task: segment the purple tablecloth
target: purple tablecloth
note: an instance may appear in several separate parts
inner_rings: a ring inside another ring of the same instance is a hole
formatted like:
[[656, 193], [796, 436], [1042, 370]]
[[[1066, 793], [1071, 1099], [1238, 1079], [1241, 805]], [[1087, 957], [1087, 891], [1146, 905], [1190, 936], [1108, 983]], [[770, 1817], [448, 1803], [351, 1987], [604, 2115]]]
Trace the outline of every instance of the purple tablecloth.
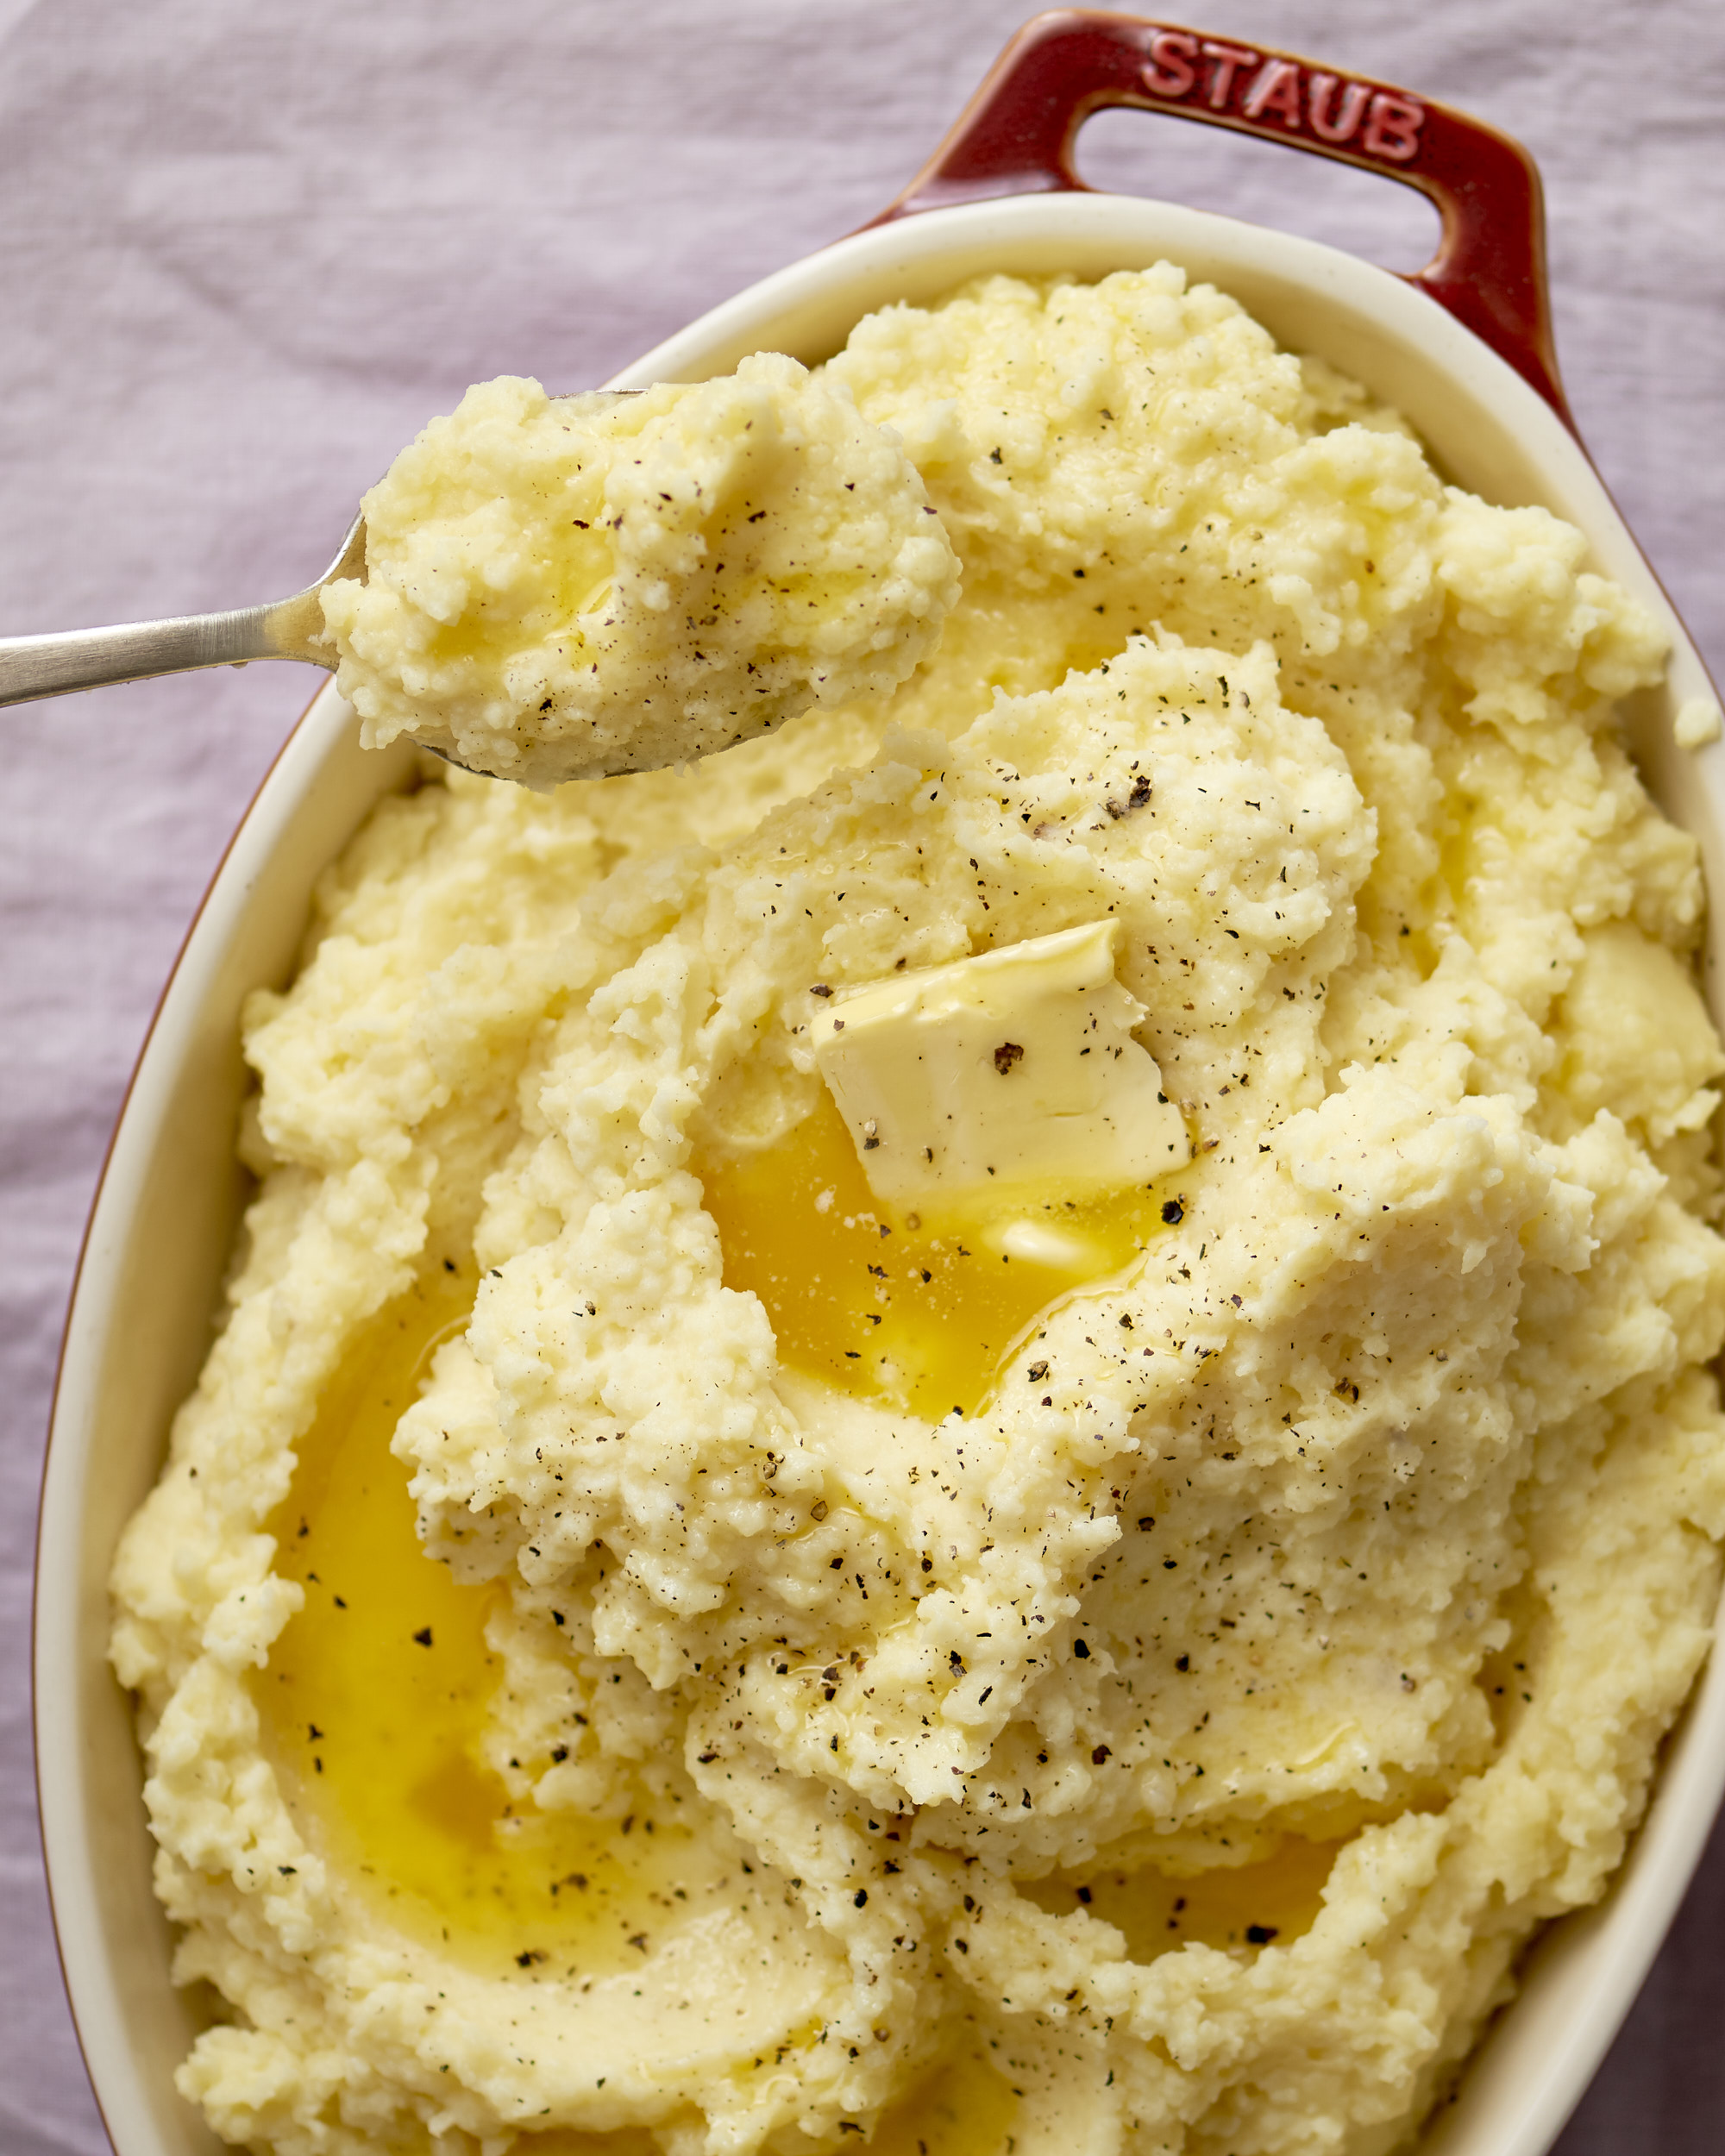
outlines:
[[[362, 490], [430, 413], [448, 410], [469, 379], [526, 371], [556, 388], [592, 384], [708, 305], [874, 214], [923, 160], [1030, 0], [0, 0], [0, 631], [21, 632], [247, 603], [292, 590], [323, 568]], [[0, 1470], [0, 2145], [15, 2156], [104, 2148], [57, 1972], [34, 1823], [28, 1706], [28, 1614], [34, 1506], [56, 1348], [84, 1219], [129, 1066], [186, 923], [228, 836], [316, 677], [272, 666], [114, 690], [3, 714], [0, 889], [9, 962], [0, 972], [0, 1392], [9, 1422]], [[1599, 0], [1584, 10], [1560, 0], [1229, 0], [1212, 26], [1420, 88], [1493, 119], [1536, 152], [1547, 179], [1559, 347], [1575, 411], [1601, 467], [1716, 670], [1725, 667], [1725, 20], [1714, 0]], [[1725, 2140], [1725, 1835], [1720, 1838], [1625, 2034], [1560, 2146], [1566, 2156], [1657, 2147], [1667, 2156], [1712, 2156]], [[1092, 123], [1083, 157], [1092, 179], [1302, 229], [1411, 268], [1429, 248], [1430, 212], [1401, 189], [1208, 133], [1120, 113]]]

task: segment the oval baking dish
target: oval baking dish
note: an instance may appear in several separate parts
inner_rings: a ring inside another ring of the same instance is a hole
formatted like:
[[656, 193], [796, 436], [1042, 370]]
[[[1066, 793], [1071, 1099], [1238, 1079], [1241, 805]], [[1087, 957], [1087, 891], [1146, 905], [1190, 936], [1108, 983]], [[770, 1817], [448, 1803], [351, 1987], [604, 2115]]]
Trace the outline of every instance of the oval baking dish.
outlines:
[[[1714, 888], [1725, 888], [1725, 748], [1681, 749], [1673, 723], [1683, 705], [1714, 697], [1703, 666], [1571, 429], [1552, 354], [1545, 296], [1538, 180], [1524, 153], [1490, 129], [1404, 91], [1171, 27], [1115, 16], [1065, 14], [1040, 17], [1015, 39], [931, 165], [875, 225], [756, 285], [617, 377], [619, 387], [714, 375], [762, 348], [817, 361], [837, 348], [859, 316], [893, 300], [924, 301], [982, 272], [1102, 273], [1169, 259], [1237, 298], [1285, 347], [1319, 353], [1408, 416], [1452, 479], [1499, 504], [1541, 504], [1581, 528], [1597, 567], [1644, 601], [1672, 638], [1669, 681], [1628, 707], [1629, 740], [1647, 782], [1665, 812], [1698, 837]], [[195, 2029], [193, 2007], [169, 1984], [170, 1931], [154, 1896], [129, 1705], [108, 1670], [106, 1577], [118, 1530], [154, 1481], [171, 1415], [196, 1378], [243, 1190], [232, 1146], [246, 1080], [238, 1049], [238, 1007], [249, 988], [287, 977], [316, 877], [385, 793], [414, 782], [411, 746], [367, 755], [333, 684], [307, 710], [240, 828], [182, 951], [131, 1086], [88, 1231], [65, 1343], [43, 1491], [35, 1594], [35, 1708], [39, 1783], [51, 1894], [72, 2004], [94, 2086], [118, 2156], [187, 2156], [218, 2147], [171, 2081]], [[1632, 2002], [1701, 1852], [1725, 1779], [1725, 1669], [1713, 1659], [1670, 1742], [1646, 1821], [1606, 1901], [1547, 1931], [1527, 1962], [1522, 1985], [1421, 2145], [1436, 2156], [1539, 2156], [1549, 2147]], [[1427, 271], [1406, 280], [1321, 245], [1167, 204], [1093, 193], [1072, 175], [1070, 143], [1086, 116], [1107, 103], [1160, 109], [1343, 159], [1427, 191], [1444, 213], [1445, 242]], [[1715, 1018], [1725, 1018], [1711, 926], [1705, 975]]]

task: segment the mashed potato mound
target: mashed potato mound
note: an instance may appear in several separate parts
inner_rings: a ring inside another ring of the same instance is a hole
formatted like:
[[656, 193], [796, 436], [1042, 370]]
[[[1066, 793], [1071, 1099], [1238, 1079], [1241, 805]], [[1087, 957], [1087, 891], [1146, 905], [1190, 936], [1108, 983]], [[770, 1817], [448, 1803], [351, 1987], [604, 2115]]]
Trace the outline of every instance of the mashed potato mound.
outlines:
[[453, 415], [433, 421], [365, 498], [367, 577], [334, 580], [322, 593], [327, 628], [340, 654], [339, 687], [358, 711], [368, 747], [408, 733], [470, 768], [536, 786], [682, 762], [749, 738], [810, 707], [889, 693], [933, 647], [957, 589], [957, 563], [916, 471], [889, 434], [860, 418], [847, 394], [781, 354], [748, 358], [733, 375], [696, 385], [550, 398], [534, 380], [505, 377], [468, 390]]
[[[535, 794], [451, 773], [385, 804], [323, 882], [298, 980], [251, 1002], [247, 1156], [262, 1177], [210, 1359], [115, 1566], [115, 1667], [140, 1695], [160, 1894], [182, 1932], [178, 1970], [232, 2002], [194, 2046], [179, 2084], [228, 2140], [310, 2156], [401, 2148], [534, 2153], [538, 2134], [648, 2129], [670, 2156], [875, 2146], [896, 2156], [1050, 2156], [1133, 2146], [1190, 2156], [1377, 2156], [1412, 2134], [1500, 2002], [1536, 1927], [1601, 1895], [1643, 1810], [1659, 1746], [1708, 1651], [1725, 1526], [1725, 1423], [1709, 1363], [1725, 1336], [1725, 1245], [1709, 1125], [1723, 1057], [1691, 975], [1703, 903], [1696, 846], [1652, 805], [1621, 745], [1614, 702], [1661, 671], [1654, 629], [1552, 517], [1446, 488], [1398, 420], [1167, 265], [1090, 285], [999, 279], [868, 318], [816, 380], [902, 439], [963, 563], [963, 595], [918, 679], [699, 768]], [[933, 1420], [810, 1369], [736, 1269], [712, 1208], [724, 1176], [787, 1159], [825, 1110], [809, 1028], [852, 987], [1109, 918], [1121, 923], [1120, 979], [1192, 1140], [1138, 1264], [1044, 1309], [978, 1407]], [[326, 1789], [271, 1719], [270, 1684], [323, 1585], [293, 1556], [296, 1460], [355, 1347], [458, 1272], [474, 1299], [387, 1416], [427, 1552], [485, 1602], [495, 1677], [472, 1739], [501, 1819], [687, 1834], [693, 1856], [608, 1961], [523, 1949], [500, 1974], [392, 1915], [332, 1858]]]

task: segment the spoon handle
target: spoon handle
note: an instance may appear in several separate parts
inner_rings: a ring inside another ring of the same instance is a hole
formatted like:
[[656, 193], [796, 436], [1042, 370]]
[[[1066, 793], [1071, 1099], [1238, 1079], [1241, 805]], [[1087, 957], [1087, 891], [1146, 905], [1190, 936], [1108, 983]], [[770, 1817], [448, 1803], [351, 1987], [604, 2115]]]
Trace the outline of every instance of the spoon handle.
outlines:
[[335, 669], [335, 652], [318, 642], [323, 624], [315, 587], [283, 601], [250, 608], [60, 633], [0, 638], [0, 706], [62, 695], [103, 685], [265, 658], [288, 658]]

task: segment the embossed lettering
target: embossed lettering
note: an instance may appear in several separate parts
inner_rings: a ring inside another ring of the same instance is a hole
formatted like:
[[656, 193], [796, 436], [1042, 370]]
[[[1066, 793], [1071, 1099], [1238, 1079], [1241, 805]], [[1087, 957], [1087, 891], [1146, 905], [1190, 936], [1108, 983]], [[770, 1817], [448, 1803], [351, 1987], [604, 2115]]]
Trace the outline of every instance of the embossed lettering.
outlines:
[[[1358, 141], [1363, 154], [1403, 164], [1416, 158], [1427, 109], [1414, 100], [1323, 71], [1306, 72], [1291, 60], [1173, 29], [1155, 29], [1139, 72], [1145, 90], [1151, 95], [1170, 100], [1185, 98], [1198, 85], [1202, 61], [1202, 98], [1210, 110], [1221, 112], [1229, 106], [1238, 83], [1244, 83], [1238, 110], [1248, 121], [1279, 120], [1287, 129], [1310, 131], [1320, 141], [1339, 146]], [[1305, 81], [1306, 107], [1300, 106], [1302, 76]], [[1246, 80], [1241, 71], [1256, 70]]]
[[1255, 50], [1206, 40], [1201, 47], [1204, 57], [1211, 61], [1208, 87], [1207, 102], [1213, 110], [1222, 110], [1227, 103], [1237, 68], [1251, 66], [1259, 57]]
[[1379, 91], [1373, 95], [1362, 147], [1368, 154], [1408, 162], [1418, 154], [1418, 133], [1425, 117], [1424, 108], [1411, 100]]
[[1283, 58], [1267, 59], [1245, 94], [1241, 110], [1245, 118], [1256, 120], [1270, 112], [1279, 116], [1286, 127], [1298, 128], [1301, 122], [1299, 96], [1299, 70], [1295, 64]]
[[1339, 107], [1332, 116], [1331, 99], [1339, 85], [1339, 78], [1327, 72], [1313, 72], [1308, 81], [1308, 107], [1312, 131], [1321, 140], [1341, 144], [1349, 141], [1357, 130], [1369, 96], [1364, 85], [1354, 81], [1346, 84]]
[[1152, 93], [1169, 97], [1183, 97], [1194, 85], [1196, 72], [1191, 63], [1198, 55], [1199, 39], [1180, 31], [1159, 30], [1151, 40], [1150, 58], [1142, 69], [1143, 82]]

